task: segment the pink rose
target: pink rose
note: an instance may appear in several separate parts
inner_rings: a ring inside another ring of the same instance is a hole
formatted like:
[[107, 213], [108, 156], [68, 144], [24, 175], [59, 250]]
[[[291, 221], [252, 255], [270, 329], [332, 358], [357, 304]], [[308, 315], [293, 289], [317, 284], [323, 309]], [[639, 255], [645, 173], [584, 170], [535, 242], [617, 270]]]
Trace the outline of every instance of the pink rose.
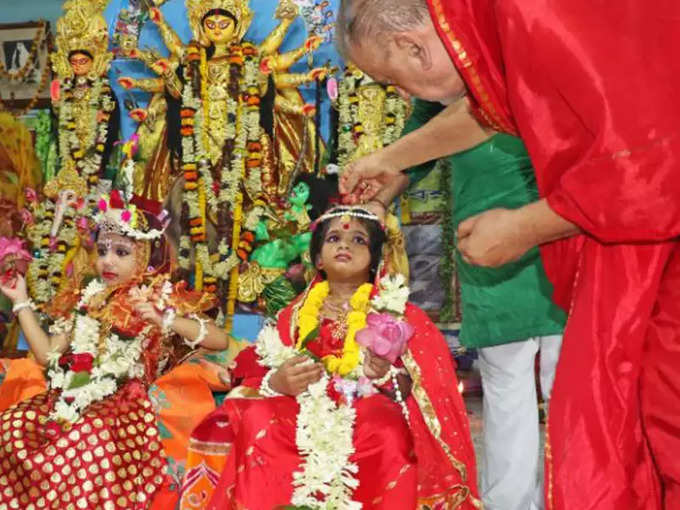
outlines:
[[106, 212], [108, 207], [105, 199], [100, 199], [98, 202], [97, 206], [100, 212]]
[[373, 352], [376, 356], [387, 359], [393, 363], [405, 352], [408, 341], [412, 336], [414, 332], [414, 328], [408, 323], [404, 321], [395, 319], [392, 315], [385, 313], [372, 313], [367, 316], [367, 326], [361, 330], [357, 332], [356, 337], [357, 342]]
[[0, 271], [4, 275], [10, 277], [17, 273], [24, 274], [32, 258], [30, 254], [24, 247], [23, 242], [19, 239], [0, 237]]
[[19, 212], [20, 217], [23, 224], [28, 225], [33, 225], [34, 221], [34, 220], [33, 216], [29, 210], [25, 208], [22, 208]]
[[34, 203], [32, 202], [37, 202], [37, 194], [35, 190], [27, 186], [24, 190], [24, 195], [26, 200], [29, 202]]
[[123, 210], [121, 214], [121, 220], [127, 223], [129, 223], [132, 217], [132, 215], [130, 211], [128, 210]]

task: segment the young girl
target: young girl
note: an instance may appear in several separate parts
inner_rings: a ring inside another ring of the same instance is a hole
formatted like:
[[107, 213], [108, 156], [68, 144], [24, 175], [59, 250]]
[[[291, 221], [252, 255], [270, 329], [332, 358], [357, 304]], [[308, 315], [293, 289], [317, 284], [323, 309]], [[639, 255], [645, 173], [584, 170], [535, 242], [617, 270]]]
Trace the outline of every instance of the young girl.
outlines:
[[288, 505], [312, 508], [355, 509], [474, 508], [478, 506], [474, 456], [466, 415], [445, 339], [423, 311], [407, 303], [408, 291], [402, 276], [381, 276], [381, 252], [385, 236], [377, 216], [363, 209], [342, 207], [330, 210], [314, 223], [310, 252], [320, 274], [307, 290], [279, 314], [275, 325], [265, 325], [255, 345], [240, 353], [232, 370], [232, 381], [238, 385], [220, 408], [202, 422], [192, 436], [185, 480], [182, 489], [181, 508], [237, 508], [270, 509]]
[[163, 230], [156, 218], [122, 202], [115, 192], [99, 201], [96, 272], [100, 275], [77, 293], [65, 293], [56, 300], [53, 307], [68, 311], [52, 325], [49, 335], [42, 330], [28, 297], [25, 279], [20, 275], [1, 285], [0, 289], [13, 303], [13, 308], [35, 359], [45, 367], [49, 390], [21, 402], [0, 414], [0, 508], [38, 508], [147, 509], [165, 479], [166, 461], [156, 420], [147, 392], [149, 385], [185, 353], [200, 345], [210, 349], [226, 349], [228, 337], [203, 313], [215, 306], [214, 299], [207, 295], [186, 292], [181, 284], [173, 286], [163, 271], [167, 265], [162, 237]]

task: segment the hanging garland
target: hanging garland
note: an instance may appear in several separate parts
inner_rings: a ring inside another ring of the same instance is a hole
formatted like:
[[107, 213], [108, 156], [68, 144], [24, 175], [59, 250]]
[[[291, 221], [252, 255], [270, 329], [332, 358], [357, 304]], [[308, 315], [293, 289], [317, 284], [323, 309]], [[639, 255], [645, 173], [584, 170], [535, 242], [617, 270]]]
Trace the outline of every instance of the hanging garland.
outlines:
[[[228, 281], [226, 316], [233, 316], [238, 284], [238, 250], [243, 220], [243, 194], [241, 182], [249, 192], [257, 193], [261, 185], [262, 159], [261, 129], [260, 124], [259, 49], [251, 43], [235, 44], [230, 47], [228, 56], [229, 78], [227, 83], [218, 85], [209, 83], [208, 76], [209, 63], [204, 49], [194, 42], [187, 47], [187, 65], [184, 70], [184, 82], [181, 113], [182, 167], [185, 181], [183, 199], [188, 215], [188, 235], [183, 235], [180, 240], [179, 265], [187, 271], [191, 266], [190, 257], [193, 249], [195, 260], [195, 288], [216, 293], [219, 281]], [[212, 97], [210, 87], [220, 86], [225, 88], [226, 116], [219, 125], [209, 124]], [[231, 227], [230, 239], [221, 238], [216, 254], [211, 254], [207, 244], [207, 226], [208, 214], [218, 219], [218, 231]], [[214, 182], [209, 157], [212, 142], [211, 131], [218, 140], [224, 140], [218, 182]]]
[[[79, 82], [84, 78], [68, 79], [64, 80], [61, 86], [61, 98], [59, 113], [59, 150], [62, 161], [62, 168], [68, 166], [67, 161], [72, 161], [78, 174], [85, 179], [91, 194], [98, 182], [108, 135], [108, 127], [111, 114], [115, 108], [115, 104], [108, 79], [104, 77], [99, 77], [85, 84]], [[85, 148], [81, 147], [81, 143], [76, 132], [76, 122], [73, 111], [73, 103], [75, 99], [75, 88], [81, 85], [90, 87], [89, 110], [89, 139], [85, 141]], [[90, 147], [94, 147], [91, 153], [85, 151]]]

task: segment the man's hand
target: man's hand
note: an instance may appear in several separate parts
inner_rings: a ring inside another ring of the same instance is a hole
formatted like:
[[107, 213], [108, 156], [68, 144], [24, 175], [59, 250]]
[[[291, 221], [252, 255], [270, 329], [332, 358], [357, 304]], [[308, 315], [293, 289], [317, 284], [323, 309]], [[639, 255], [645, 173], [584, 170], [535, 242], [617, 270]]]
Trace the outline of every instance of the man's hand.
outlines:
[[397, 168], [392, 165], [382, 157], [382, 151], [378, 151], [369, 155], [359, 159], [346, 166], [342, 172], [339, 184], [340, 193], [345, 196], [345, 203], [357, 203], [366, 202], [375, 196], [382, 187], [394, 181], [401, 173], [401, 169]]
[[458, 241], [458, 249], [464, 261], [473, 265], [491, 267], [498, 267], [518, 259], [536, 244], [530, 229], [522, 227], [520, 210], [500, 209], [492, 209], [468, 218], [460, 223], [457, 231]]
[[272, 390], [285, 395], [296, 396], [305, 391], [309, 385], [320, 380], [324, 371], [324, 367], [319, 363], [310, 363], [310, 358], [305, 356], [298, 356], [282, 364], [280, 368], [270, 377], [269, 382]]

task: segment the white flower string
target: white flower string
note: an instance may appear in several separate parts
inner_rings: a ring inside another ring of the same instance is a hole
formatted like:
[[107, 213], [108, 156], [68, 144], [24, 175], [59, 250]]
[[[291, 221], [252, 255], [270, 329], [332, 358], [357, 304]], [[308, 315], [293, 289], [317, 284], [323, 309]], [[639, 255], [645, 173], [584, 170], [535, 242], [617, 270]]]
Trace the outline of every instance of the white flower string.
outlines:
[[167, 308], [163, 314], [161, 328], [162, 332], [164, 336], [169, 336], [172, 332], [172, 326], [175, 320], [177, 314], [174, 308]]
[[276, 391], [271, 387], [270, 382], [271, 377], [279, 370], [276, 368], [271, 368], [264, 377], [259, 388], [259, 393], [263, 396], [270, 397], [274, 397], [281, 396], [284, 395]]
[[[91, 404], [115, 393], [118, 389], [120, 381], [141, 377], [144, 373], [144, 368], [140, 361], [144, 344], [149, 326], [132, 340], [122, 339], [115, 333], [110, 333], [105, 339], [103, 353], [99, 349], [101, 325], [99, 321], [87, 315], [87, 305], [92, 297], [106, 289], [106, 285], [98, 280], [93, 280], [83, 291], [77, 307], [72, 329], [71, 356], [90, 360], [91, 367], [76, 372], [69, 367], [58, 364], [65, 354], [53, 349], [47, 354], [48, 364], [48, 377], [50, 388], [61, 391], [49, 419], [73, 423], [79, 419], [83, 411]], [[69, 329], [63, 321], [55, 326], [64, 332]], [[79, 361], [73, 360], [73, 365]]]
[[28, 300], [20, 302], [14, 304], [12, 308], [12, 313], [16, 315], [20, 311], [24, 309], [27, 309], [36, 310], [36, 306], [34, 302], [29, 298]]
[[197, 337], [192, 341], [184, 337], [184, 343], [192, 349], [194, 349], [200, 345], [205, 339], [207, 335], [208, 331], [207, 325], [209, 321], [195, 314], [193, 314], [189, 317], [199, 322], [199, 331]]

